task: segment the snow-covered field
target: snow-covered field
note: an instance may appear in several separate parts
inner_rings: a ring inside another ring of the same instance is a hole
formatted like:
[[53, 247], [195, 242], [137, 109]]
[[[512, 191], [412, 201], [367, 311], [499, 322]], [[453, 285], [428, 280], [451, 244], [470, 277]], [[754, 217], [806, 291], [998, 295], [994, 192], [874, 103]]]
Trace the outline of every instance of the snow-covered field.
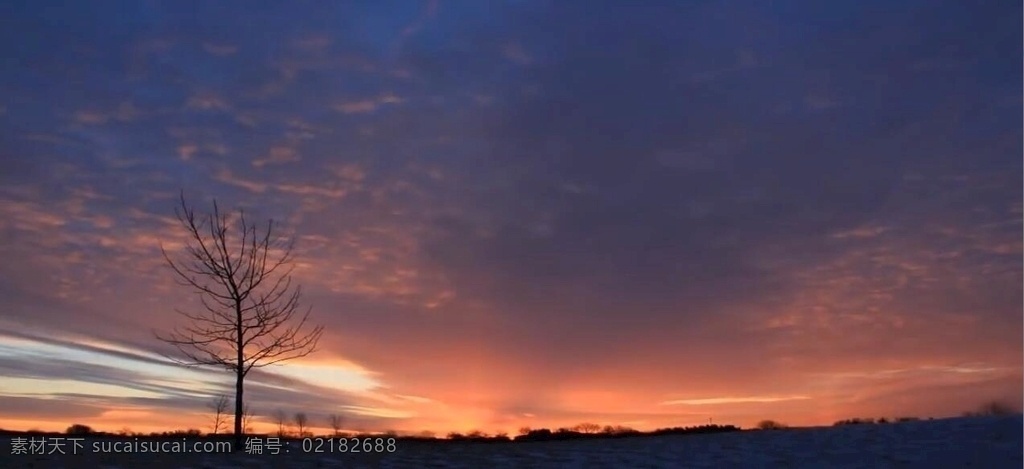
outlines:
[[[7, 450], [0, 452], [0, 468], [96, 468], [147, 469], [170, 468], [307, 468], [324, 467], [441, 468], [551, 468], [758, 467], [827, 467], [1022, 468], [1022, 448], [1024, 420], [1020, 416], [963, 418], [883, 424], [691, 435], [519, 443], [400, 443], [394, 453], [372, 455], [306, 454], [294, 449], [286, 455], [141, 454], [13, 455]], [[5, 437], [3, 444], [11, 445], [10, 437]]]

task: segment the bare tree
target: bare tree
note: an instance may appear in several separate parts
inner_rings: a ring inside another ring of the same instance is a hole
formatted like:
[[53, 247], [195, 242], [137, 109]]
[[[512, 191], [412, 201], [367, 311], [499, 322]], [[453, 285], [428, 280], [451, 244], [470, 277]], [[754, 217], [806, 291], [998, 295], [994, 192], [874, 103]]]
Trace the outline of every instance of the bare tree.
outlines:
[[215, 435], [219, 433], [222, 427], [224, 427], [227, 422], [227, 414], [230, 402], [228, 396], [224, 395], [219, 395], [212, 400], [209, 404], [209, 408], [214, 414], [212, 428]]
[[284, 411], [279, 409], [275, 413], [275, 422], [278, 426], [277, 435], [279, 437], [284, 437], [287, 433], [286, 425], [288, 425], [288, 421], [287, 416]]
[[341, 415], [337, 414], [333, 414], [329, 416], [329, 424], [333, 431], [333, 436], [337, 437], [340, 436], [340, 431], [342, 427], [343, 423], [343, 419]]
[[294, 421], [296, 425], [297, 429], [298, 437], [302, 437], [305, 436], [305, 430], [308, 424], [308, 415], [302, 412], [297, 412], [294, 416]]
[[588, 434], [597, 433], [601, 428], [599, 424], [593, 423], [586, 422], [578, 424], [573, 429], [579, 432]]
[[251, 424], [253, 415], [247, 402], [244, 405], [242, 417], [242, 424], [243, 432], [246, 434], [252, 433], [252, 429]]
[[185, 358], [174, 360], [188, 366], [219, 366], [233, 372], [235, 377], [234, 422], [235, 448], [242, 448], [244, 379], [252, 369], [305, 356], [313, 352], [323, 331], [322, 326], [307, 326], [310, 309], [300, 310], [301, 287], [292, 285], [292, 243], [277, 235], [273, 219], [262, 227], [247, 221], [241, 209], [235, 217], [221, 212], [214, 199], [212, 213], [199, 215], [188, 205], [182, 192], [175, 214], [188, 236], [183, 259], [175, 260], [160, 246], [164, 259], [173, 271], [179, 284], [192, 290], [200, 299], [202, 307], [198, 312], [176, 310], [188, 323], [167, 334], [156, 334], [158, 338], [176, 347]]

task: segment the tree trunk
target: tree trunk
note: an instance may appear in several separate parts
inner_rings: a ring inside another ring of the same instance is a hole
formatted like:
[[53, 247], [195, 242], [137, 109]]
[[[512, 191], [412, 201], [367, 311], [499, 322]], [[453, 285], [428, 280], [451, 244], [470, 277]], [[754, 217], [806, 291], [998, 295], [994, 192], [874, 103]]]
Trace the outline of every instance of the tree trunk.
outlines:
[[242, 451], [243, 447], [243, 432], [244, 434], [243, 421], [244, 408], [243, 401], [243, 387], [245, 374], [244, 363], [244, 346], [242, 324], [242, 315], [240, 302], [236, 300], [235, 307], [235, 311], [237, 320], [235, 324], [236, 334], [235, 338], [236, 346], [237, 360], [235, 369], [236, 373], [235, 423], [234, 421], [235, 445], [235, 451]]
[[243, 446], [243, 376], [243, 375], [240, 369], [236, 374], [236, 380], [235, 415], [234, 426], [235, 442], [235, 451], [241, 451]]

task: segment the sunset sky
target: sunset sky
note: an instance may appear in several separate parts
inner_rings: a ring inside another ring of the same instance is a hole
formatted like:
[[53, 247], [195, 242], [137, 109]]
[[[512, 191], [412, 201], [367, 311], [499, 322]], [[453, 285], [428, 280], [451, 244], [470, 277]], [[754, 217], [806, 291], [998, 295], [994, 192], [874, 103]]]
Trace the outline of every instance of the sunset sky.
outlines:
[[189, 290], [177, 285], [159, 254], [160, 242], [173, 251], [183, 239], [173, 215], [180, 189], [202, 210], [211, 201], [283, 224], [296, 241], [296, 275], [313, 320], [326, 327], [318, 353], [250, 375], [246, 389], [259, 431], [267, 429], [275, 411], [304, 411], [322, 428], [329, 413], [342, 413], [351, 430], [515, 432], [521, 426], [556, 428], [586, 421], [646, 429], [713, 422], [749, 426], [768, 418], [794, 425], [819, 425], [850, 417], [955, 416], [988, 400], [1022, 401], [1022, 6], [1017, 1], [649, 1], [410, 1], [121, 1], [86, 2], [16, 1], [0, 7], [0, 379], [0, 428], [62, 430], [73, 422], [110, 430], [210, 429], [206, 404], [233, 385], [230, 372], [178, 367], [161, 355], [172, 351], [152, 335], [182, 322], [173, 309], [196, 304]]

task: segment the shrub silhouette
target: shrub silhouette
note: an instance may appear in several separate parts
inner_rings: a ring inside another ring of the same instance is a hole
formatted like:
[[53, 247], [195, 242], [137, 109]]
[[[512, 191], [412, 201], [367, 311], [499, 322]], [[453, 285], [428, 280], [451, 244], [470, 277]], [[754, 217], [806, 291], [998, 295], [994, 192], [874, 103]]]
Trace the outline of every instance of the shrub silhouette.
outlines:
[[73, 424], [67, 428], [65, 433], [71, 435], [86, 435], [94, 433], [93, 429], [87, 425], [81, 424]]
[[182, 430], [180, 429], [169, 432], [165, 432], [165, 436], [178, 437], [197, 437], [202, 435], [201, 430], [197, 429], [192, 429]]
[[479, 430], [474, 430], [466, 434], [456, 432], [452, 432], [447, 435], [447, 439], [455, 441], [474, 442], [486, 442], [509, 441], [507, 436], [500, 437], [498, 436], [491, 437]]
[[[740, 431], [741, 429], [732, 425], [710, 425], [705, 425], [690, 427], [675, 427], [658, 429], [646, 434], [655, 435], [686, 434], [702, 434]], [[638, 435], [643, 433], [637, 432]], [[783, 426], [779, 428], [786, 428]]]
[[851, 418], [838, 421], [833, 424], [834, 426], [853, 425], [869, 424], [873, 424], [876, 422], [869, 418]]
[[613, 426], [611, 425], [606, 425], [601, 429], [601, 433], [607, 435], [625, 435], [636, 434], [640, 433], [640, 432], [632, 428], [620, 425]]
[[552, 432], [548, 429], [530, 429], [524, 427], [521, 431], [526, 429], [526, 433], [521, 434], [514, 439], [517, 441], [532, 441], [551, 440]]
[[762, 420], [757, 424], [757, 428], [761, 430], [771, 430], [782, 429], [786, 428], [786, 425], [773, 420]]

